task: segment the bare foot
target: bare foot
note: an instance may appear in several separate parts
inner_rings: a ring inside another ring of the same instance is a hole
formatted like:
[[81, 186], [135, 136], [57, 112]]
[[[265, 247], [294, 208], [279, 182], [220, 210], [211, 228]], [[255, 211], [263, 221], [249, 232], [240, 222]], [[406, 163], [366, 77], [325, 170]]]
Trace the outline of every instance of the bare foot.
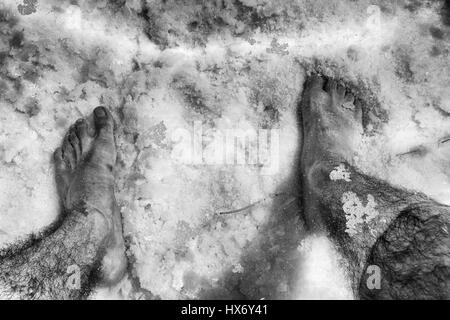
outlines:
[[343, 161], [352, 162], [353, 152], [359, 137], [363, 132], [361, 107], [354, 104], [355, 97], [346, 88], [333, 79], [327, 79], [317, 75], [313, 75], [307, 80], [303, 94], [302, 103], [302, 113], [304, 136], [304, 141], [303, 160], [307, 161], [306, 166], [310, 166], [314, 162], [325, 158], [334, 161]]
[[361, 107], [354, 103], [355, 98], [346, 88], [333, 79], [329, 79], [316, 75], [312, 75], [307, 79], [302, 99], [303, 142], [302, 155], [302, 169], [305, 194], [305, 208], [307, 223], [313, 229], [323, 229], [320, 209], [315, 194], [322, 192], [313, 176], [319, 167], [329, 164], [338, 164], [342, 162], [352, 163], [353, 154], [359, 138], [363, 132]]
[[311, 231], [325, 234], [333, 240], [346, 259], [345, 264], [350, 284], [356, 296], [372, 299], [445, 299], [449, 297], [448, 282], [450, 269], [444, 257], [448, 256], [448, 245], [449, 213], [448, 206], [440, 205], [421, 193], [408, 191], [360, 173], [351, 165], [354, 151], [362, 133], [361, 107], [353, 103], [354, 97], [345, 88], [332, 79], [327, 79], [317, 76], [312, 76], [307, 81], [302, 100], [302, 114], [304, 137], [301, 159], [302, 169], [304, 216]]
[[61, 146], [54, 153], [57, 186], [65, 215], [74, 210], [88, 214], [93, 211], [100, 214], [105, 220], [106, 230], [96, 230], [104, 235], [107, 245], [101, 269], [102, 279], [107, 285], [117, 282], [123, 277], [126, 267], [125, 247], [123, 242], [121, 217], [116, 202], [114, 194], [114, 177], [113, 172], [116, 159], [116, 149], [114, 139], [114, 121], [109, 111], [103, 107], [97, 107], [90, 119], [79, 119], [69, 130]]

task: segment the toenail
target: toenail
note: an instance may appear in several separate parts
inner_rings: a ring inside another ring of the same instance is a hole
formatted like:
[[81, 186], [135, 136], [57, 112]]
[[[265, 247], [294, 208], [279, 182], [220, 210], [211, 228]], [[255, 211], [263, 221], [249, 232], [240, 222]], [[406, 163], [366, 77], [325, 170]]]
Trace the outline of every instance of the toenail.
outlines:
[[95, 115], [99, 117], [104, 117], [106, 116], [106, 112], [104, 108], [105, 107], [97, 107], [94, 111]]

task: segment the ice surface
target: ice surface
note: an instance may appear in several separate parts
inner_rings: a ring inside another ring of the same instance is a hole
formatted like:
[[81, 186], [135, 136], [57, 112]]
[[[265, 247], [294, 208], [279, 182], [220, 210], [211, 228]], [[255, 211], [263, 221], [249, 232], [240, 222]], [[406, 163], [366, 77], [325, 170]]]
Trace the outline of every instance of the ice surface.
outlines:
[[[425, 1], [420, 5], [413, 1], [264, 1], [172, 2], [147, 1], [147, 10], [143, 10], [141, 1], [123, 1], [114, 5], [104, 1], [39, 1], [36, 12], [26, 15], [18, 14], [18, 1], [3, 1], [0, 34], [0, 206], [0, 243], [4, 247], [32, 232], [39, 232], [59, 214], [50, 156], [72, 122], [89, 114], [96, 105], [107, 105], [113, 112], [118, 123], [117, 196], [121, 210], [133, 274], [119, 288], [97, 296], [181, 298], [221, 297], [277, 298], [352, 298], [333, 245], [324, 238], [306, 237], [299, 212], [297, 158], [301, 137], [297, 124], [297, 106], [306, 72], [315, 69], [346, 81], [367, 104], [365, 124], [371, 134], [364, 137], [355, 153], [354, 164], [367, 173], [404, 187], [423, 192], [444, 203], [450, 203], [448, 164], [448, 116], [450, 111], [449, 28], [443, 24], [440, 1]], [[263, 136], [258, 130], [275, 134], [278, 163], [274, 171], [258, 165], [229, 164], [217, 159], [214, 145], [227, 130], [248, 130]], [[194, 145], [205, 151], [205, 158], [219, 163], [209, 164], [188, 146]], [[147, 293], [134, 292], [130, 283], [137, 284]]]

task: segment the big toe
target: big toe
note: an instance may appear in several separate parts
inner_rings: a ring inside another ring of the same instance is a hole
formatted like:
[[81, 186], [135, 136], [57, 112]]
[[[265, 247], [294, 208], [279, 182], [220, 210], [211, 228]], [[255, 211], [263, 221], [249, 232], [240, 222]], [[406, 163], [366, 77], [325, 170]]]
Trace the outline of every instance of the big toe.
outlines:
[[330, 95], [324, 90], [325, 78], [317, 74], [312, 74], [306, 81], [301, 101], [302, 101], [302, 113], [304, 120], [308, 122], [313, 119], [307, 119], [312, 117], [315, 113], [319, 112], [328, 105], [330, 99]]
[[92, 149], [92, 159], [96, 162], [105, 165], [112, 170], [116, 157], [116, 152], [114, 140], [114, 121], [110, 111], [103, 107], [97, 107], [94, 111], [94, 122], [96, 130], [96, 137]]
[[96, 108], [95, 108], [93, 114], [94, 112], [94, 122], [97, 133], [97, 134], [108, 133], [112, 133], [114, 129], [114, 121], [112, 116], [110, 112], [107, 108], [100, 106]]
[[306, 81], [306, 83], [305, 88], [308, 90], [323, 90], [325, 79], [321, 76], [317, 74], [312, 74]]

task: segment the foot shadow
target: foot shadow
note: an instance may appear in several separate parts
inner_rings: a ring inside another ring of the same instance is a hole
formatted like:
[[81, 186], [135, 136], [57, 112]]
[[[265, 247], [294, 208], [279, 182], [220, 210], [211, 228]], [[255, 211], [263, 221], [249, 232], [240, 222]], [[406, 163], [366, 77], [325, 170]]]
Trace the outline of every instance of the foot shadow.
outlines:
[[[301, 139], [295, 156], [295, 160], [292, 166], [292, 174], [284, 183], [279, 186], [275, 192], [278, 196], [274, 197], [270, 215], [266, 223], [260, 230], [259, 234], [244, 252], [240, 261], [243, 270], [240, 274], [231, 270], [226, 272], [214, 287], [203, 288], [198, 296], [200, 299], [292, 299], [295, 293], [300, 259], [299, 245], [306, 234], [306, 228], [302, 212], [301, 195], [301, 180], [300, 163]], [[297, 120], [299, 135], [302, 133], [300, 107], [298, 103]], [[240, 212], [235, 214], [249, 214]]]

